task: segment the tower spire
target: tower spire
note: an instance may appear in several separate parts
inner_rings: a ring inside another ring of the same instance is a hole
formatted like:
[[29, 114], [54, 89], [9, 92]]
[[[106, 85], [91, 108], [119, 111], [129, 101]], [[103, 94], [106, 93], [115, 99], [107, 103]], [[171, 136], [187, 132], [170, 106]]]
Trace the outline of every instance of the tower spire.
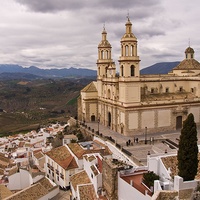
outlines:
[[105, 31], [105, 21], [103, 24], [103, 31]]
[[127, 10], [127, 20], [130, 21], [129, 12], [129, 10]]

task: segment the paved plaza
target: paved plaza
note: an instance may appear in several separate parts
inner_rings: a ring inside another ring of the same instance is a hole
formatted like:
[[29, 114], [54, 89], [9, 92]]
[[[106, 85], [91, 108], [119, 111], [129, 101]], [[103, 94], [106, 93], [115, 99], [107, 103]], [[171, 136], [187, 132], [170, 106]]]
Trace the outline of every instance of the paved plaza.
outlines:
[[[94, 129], [94, 133], [99, 130], [99, 133], [102, 133], [103, 136], [107, 136], [110, 137], [115, 140], [115, 142], [119, 144], [125, 149], [129, 151], [132, 155], [133, 156], [141, 162], [141, 164], [146, 165], [147, 153], [154, 154], [160, 153], [158, 154], [167, 153], [174, 153], [178, 150], [177, 149], [171, 148], [168, 144], [164, 142], [167, 138], [168, 139], [176, 144], [178, 144], [178, 142], [180, 135], [181, 130], [177, 130], [172, 132], [160, 133], [148, 134], [148, 132], [146, 136], [147, 142], [147, 144], [145, 144], [145, 134], [138, 135], [132, 136], [125, 136], [106, 127], [100, 124], [94, 122], [92, 123], [86, 123], [87, 127], [89, 127], [92, 129]], [[127, 146], [127, 141], [131, 140], [130, 145]], [[198, 137], [200, 140], [200, 133], [198, 133]], [[136, 138], [138, 138], [138, 142], [135, 141]], [[198, 141], [198, 144], [200, 144], [200, 141]]]

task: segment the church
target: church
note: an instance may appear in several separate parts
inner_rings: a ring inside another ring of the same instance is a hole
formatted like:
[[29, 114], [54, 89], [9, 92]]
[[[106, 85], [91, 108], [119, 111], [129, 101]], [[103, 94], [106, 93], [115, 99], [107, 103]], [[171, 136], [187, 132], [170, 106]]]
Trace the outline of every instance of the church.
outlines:
[[82, 89], [78, 101], [78, 120], [85, 122], [97, 122], [117, 132], [127, 136], [134, 136], [134, 134], [141, 134], [148, 130], [148, 133], [162, 132], [176, 130], [182, 128], [182, 124], [189, 113], [193, 113], [197, 125], [200, 125], [200, 63], [194, 57], [194, 50], [190, 47], [186, 48], [185, 53], [185, 59], [167, 74], [159, 75], [140, 75], [140, 59], [137, 50], [137, 39], [132, 30], [132, 24], [128, 16], [125, 26], [125, 32], [121, 39], [121, 53], [119, 59], [119, 73], [117, 73], [115, 63], [112, 58], [112, 47], [107, 38], [107, 33], [104, 27], [102, 33], [102, 39], [98, 46], [97, 73], [97, 80], [92, 82]]

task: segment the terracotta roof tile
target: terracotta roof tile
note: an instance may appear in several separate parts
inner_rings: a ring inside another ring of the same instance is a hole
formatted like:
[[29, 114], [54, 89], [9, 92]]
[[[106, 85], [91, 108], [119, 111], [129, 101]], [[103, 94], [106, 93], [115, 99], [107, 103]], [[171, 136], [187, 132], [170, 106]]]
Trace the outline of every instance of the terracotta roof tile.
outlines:
[[86, 184], [91, 183], [89, 178], [85, 170], [83, 171], [82, 171], [78, 173], [74, 174], [76, 175], [71, 176], [70, 181], [72, 185], [75, 190], [77, 189], [77, 185], [84, 184]]
[[96, 177], [99, 173], [95, 166], [93, 165], [90, 167], [93, 172]]
[[21, 141], [18, 146], [19, 147], [23, 147], [25, 144], [25, 142], [23, 141]]
[[28, 188], [16, 193], [10, 197], [9, 197], [5, 200], [23, 200], [21, 199], [26, 200], [35, 200], [39, 199], [48, 193], [48, 191], [39, 183], [36, 184]]
[[47, 178], [43, 178], [35, 184], [25, 189], [14, 194], [6, 199], [7, 200], [35, 200], [39, 199], [44, 196], [52, 190], [55, 186], [52, 185]]
[[92, 149], [84, 149], [77, 143], [71, 143], [69, 144], [68, 145], [68, 146], [77, 158], [82, 159], [84, 154], [96, 153], [100, 153], [102, 156], [111, 155], [112, 155], [112, 153], [107, 146], [104, 146], [103, 150], [100, 146], [100, 148], [95, 147]]
[[172, 69], [175, 70], [200, 70], [200, 64], [197, 60], [193, 59], [184, 59], [183, 61], [174, 68]]
[[63, 168], [66, 169], [70, 169], [77, 168], [78, 166], [74, 158], [65, 146], [62, 146], [57, 148], [50, 150], [52, 151], [47, 152], [46, 155], [50, 157], [52, 159]]
[[44, 157], [44, 154], [40, 151], [35, 153], [34, 154], [34, 155], [36, 159], [40, 159], [40, 158]]
[[94, 187], [91, 183], [90, 185], [82, 185], [78, 187], [80, 198], [80, 199], [89, 200], [97, 200], [97, 197], [95, 192]]
[[4, 185], [0, 185], [0, 199], [4, 199], [12, 195], [13, 193]]

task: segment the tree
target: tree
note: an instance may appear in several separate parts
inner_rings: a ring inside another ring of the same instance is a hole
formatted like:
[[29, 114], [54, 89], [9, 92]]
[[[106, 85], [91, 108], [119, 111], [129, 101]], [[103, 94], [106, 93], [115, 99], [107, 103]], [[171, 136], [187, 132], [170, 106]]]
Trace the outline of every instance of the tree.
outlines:
[[159, 180], [159, 176], [152, 171], [151, 172], [145, 173], [143, 175], [143, 183], [150, 188], [154, 186], [154, 180]]
[[197, 133], [196, 124], [194, 121], [194, 117], [192, 113], [190, 113], [187, 118], [183, 123], [183, 129], [182, 127], [179, 143], [178, 158], [177, 156], [178, 162], [178, 171], [179, 169], [178, 175], [182, 177], [184, 181], [194, 180], [195, 177], [197, 173], [198, 165], [198, 158]]

